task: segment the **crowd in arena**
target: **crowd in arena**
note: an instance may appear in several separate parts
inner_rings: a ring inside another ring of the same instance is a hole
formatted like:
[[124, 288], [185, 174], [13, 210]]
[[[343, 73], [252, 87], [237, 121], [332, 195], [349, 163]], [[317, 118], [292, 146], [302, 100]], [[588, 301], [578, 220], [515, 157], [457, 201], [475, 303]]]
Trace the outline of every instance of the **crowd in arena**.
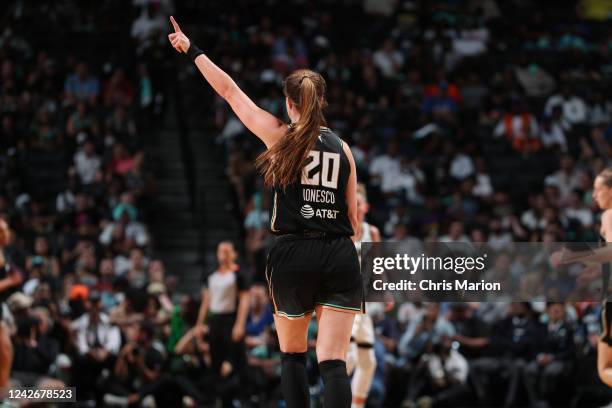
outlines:
[[[365, 1], [359, 7], [343, 8], [336, 4], [324, 9], [306, 5], [290, 11], [301, 16], [298, 25], [286, 9], [277, 6], [280, 24], [265, 15], [245, 16], [230, 14], [225, 42], [214, 50], [242, 86], [257, 97], [257, 104], [282, 117], [284, 102], [279, 81], [294, 68], [309, 67], [322, 73], [328, 82], [327, 124], [352, 146], [361, 182], [366, 185], [372, 208], [367, 221], [379, 227], [385, 240], [408, 243], [415, 239], [444, 242], [486, 242], [492, 249], [508, 251], [498, 266], [508, 273], [521, 263], [511, 257], [513, 242], [598, 241], [599, 210], [591, 197], [594, 176], [609, 165], [612, 103], [605, 95], [610, 83], [610, 31], [596, 2], [571, 2], [553, 5], [492, 1], [450, 1], [427, 4], [411, 1]], [[599, 306], [588, 302], [556, 303], [535, 302], [522, 304], [488, 304], [396, 304], [392, 311], [374, 312], [378, 338], [378, 365], [370, 396], [372, 406], [422, 403], [437, 406], [464, 404], [549, 406], [569, 405], [587, 383], [599, 384], [586, 368], [593, 364]], [[255, 281], [263, 280], [265, 253], [272, 239], [268, 230], [270, 201], [251, 163], [261, 149], [225, 104], [217, 104], [219, 139], [228, 152], [227, 173], [234, 187], [236, 206], [241, 209], [247, 265]], [[443, 356], [442, 370], [433, 355]], [[235, 30], [236, 26], [249, 26], [245, 33]]]
[[[213, 406], [218, 398], [226, 406], [283, 406], [279, 388], [280, 355], [264, 273], [266, 252], [273, 238], [269, 231], [270, 198], [252, 164], [262, 147], [219, 98], [210, 118], [227, 155], [227, 175], [242, 224], [240, 241], [219, 243], [217, 272], [206, 271], [202, 295], [181, 294], [153, 250], [151, 230], [155, 185], [144, 151], [158, 89], [147, 60], [163, 42], [171, 1], [133, 1], [134, 18], [129, 28], [140, 59], [136, 64], [95, 64], [76, 54], [34, 49], [12, 26], [0, 35], [0, 215], [11, 226], [13, 240], [0, 256], [2, 318], [10, 329], [13, 352], [11, 382], [29, 387], [46, 382], [75, 386], [80, 403], [113, 406]], [[598, 241], [598, 211], [591, 197], [594, 176], [611, 163], [612, 103], [609, 99], [612, 43], [604, 1], [589, 0], [548, 5], [533, 1], [453, 0], [430, 2], [383, 0], [302, 2], [263, 2], [257, 7], [226, 3], [185, 2], [182, 11], [201, 18], [209, 42], [198, 44], [266, 110], [285, 119], [281, 79], [295, 68], [309, 67], [321, 73], [328, 83], [327, 125], [350, 144], [372, 207], [367, 219], [390, 241], [487, 242], [492, 248], [511, 248], [513, 242]], [[507, 406], [587, 406], [608, 401], [611, 393], [598, 381], [595, 365], [599, 304], [591, 302], [537, 302], [513, 303], [409, 303], [370, 307], [376, 330], [376, 367], [368, 401], [370, 407]], [[313, 348], [308, 359], [312, 395], [320, 395], [321, 385]], [[235, 324], [206, 317], [209, 310], [231, 310], [239, 314]], [[218, 271], [236, 272], [235, 291], [220, 284]], [[96, 24], [96, 12], [80, 10], [90, 18], [79, 24]], [[314, 348], [317, 327], [313, 319], [308, 342]], [[118, 5], [108, 0], [108, 11]]]

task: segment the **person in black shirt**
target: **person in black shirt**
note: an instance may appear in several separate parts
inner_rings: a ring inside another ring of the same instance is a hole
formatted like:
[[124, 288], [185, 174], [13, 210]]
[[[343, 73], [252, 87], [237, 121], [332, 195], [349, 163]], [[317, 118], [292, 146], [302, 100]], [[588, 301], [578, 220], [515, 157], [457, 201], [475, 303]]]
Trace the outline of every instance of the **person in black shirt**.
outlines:
[[225, 99], [245, 126], [265, 143], [267, 150], [258, 157], [256, 164], [263, 174], [265, 185], [272, 187], [274, 193], [271, 217], [271, 231], [279, 236], [269, 252], [266, 273], [275, 313], [275, 324], [283, 357], [281, 388], [288, 408], [304, 408], [310, 405], [306, 367], [307, 331], [312, 313], [316, 311], [318, 322], [318, 333], [316, 350], [320, 373], [324, 383], [324, 405], [330, 408], [351, 407], [351, 391], [345, 363], [355, 313], [362, 313], [363, 289], [357, 252], [350, 238], [358, 228], [357, 213], [356, 168], [349, 146], [327, 127], [323, 112], [326, 105], [326, 82], [320, 74], [306, 69], [296, 70], [283, 80], [286, 107], [291, 123], [287, 124], [255, 105], [233, 80], [190, 41], [171, 16], [175, 32], [168, 36], [173, 47], [193, 60], [203, 76], [219, 95]]
[[497, 379], [501, 376], [508, 378], [504, 381], [506, 390], [503, 403], [505, 407], [513, 407], [518, 393], [523, 369], [527, 362], [534, 358], [536, 350], [538, 327], [532, 316], [531, 305], [527, 302], [520, 303], [511, 303], [509, 307], [509, 315], [492, 327], [489, 343], [485, 353], [487, 357], [478, 358], [471, 364], [472, 379], [477, 396], [482, 406], [491, 406], [495, 404], [492, 400], [495, 396], [490, 393], [490, 388], [492, 384], [492, 379]]
[[[223, 241], [218, 244], [217, 251], [218, 268], [214, 272], [207, 275], [203, 278], [202, 300], [196, 326], [200, 332], [207, 332], [210, 349], [212, 371], [220, 383], [233, 372], [244, 380], [244, 369], [246, 362], [246, 352], [244, 342], [245, 329], [249, 305], [249, 298], [248, 285], [244, 277], [239, 271], [239, 266], [236, 262], [237, 255], [232, 243], [228, 241]], [[226, 392], [225, 405], [231, 405], [230, 393]], [[204, 325], [204, 321], [208, 321], [208, 329]]]
[[104, 395], [104, 402], [109, 405], [121, 405], [125, 406], [139, 402], [148, 396], [153, 396], [158, 406], [179, 406], [183, 394], [182, 389], [178, 388], [177, 383], [162, 373], [167, 357], [159, 351], [153, 344], [155, 327], [151, 322], [144, 321], [140, 323], [136, 341], [127, 342], [122, 348], [117, 357], [114, 368], [115, 376], [105, 388], [108, 393]]
[[549, 406], [541, 399], [549, 399], [554, 396], [565, 376], [570, 372], [574, 355], [574, 332], [572, 328], [565, 320], [565, 305], [561, 302], [550, 302], [547, 306], [548, 324], [540, 328], [538, 335], [538, 353], [535, 359], [525, 367], [525, 383], [532, 406], [544, 407]]
[[458, 342], [460, 353], [469, 360], [475, 359], [481, 356], [483, 351], [489, 345], [489, 328], [487, 324], [475, 314], [475, 310], [470, 307], [469, 304], [457, 302], [452, 304], [448, 315], [448, 319], [455, 329], [457, 333], [453, 336], [453, 340]]
[[14, 338], [14, 355], [12, 368], [13, 372], [12, 377], [18, 379], [23, 386], [34, 386], [37, 381], [48, 373], [50, 367], [58, 353], [59, 348], [56, 342], [50, 341], [40, 333], [40, 327], [41, 323], [38, 317], [31, 315], [21, 316], [17, 321], [17, 332]]

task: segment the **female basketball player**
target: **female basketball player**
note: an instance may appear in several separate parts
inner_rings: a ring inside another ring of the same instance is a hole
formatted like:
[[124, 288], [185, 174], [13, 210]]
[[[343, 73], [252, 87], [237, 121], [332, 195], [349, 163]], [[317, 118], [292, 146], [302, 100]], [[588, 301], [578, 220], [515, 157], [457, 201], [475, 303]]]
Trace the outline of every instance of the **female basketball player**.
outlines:
[[289, 125], [258, 107], [222, 69], [217, 66], [185, 36], [175, 20], [171, 17], [175, 32], [168, 36], [173, 47], [193, 60], [204, 77], [217, 93], [226, 100], [246, 127], [264, 142], [267, 149], [255, 162], [263, 173], [265, 184], [273, 187], [274, 195], [271, 217], [271, 231], [279, 236], [270, 250], [266, 274], [275, 312], [275, 323], [283, 356], [282, 363], [281, 388], [288, 408], [309, 408], [309, 391], [306, 372], [307, 330], [312, 313], [316, 311], [318, 326], [316, 351], [320, 373], [324, 383], [324, 403], [327, 408], [351, 407], [351, 391], [345, 362], [354, 316], [362, 311], [362, 283], [357, 252], [350, 238], [357, 229], [356, 168], [350, 149], [338, 136], [325, 126], [324, 110], [326, 83], [320, 75], [310, 70], [299, 70], [286, 77], [283, 83], [287, 111], [291, 121]]
[[[8, 297], [11, 291], [23, 281], [21, 273], [9, 263], [5, 256], [4, 249], [10, 242], [11, 238], [11, 232], [7, 222], [0, 217], [0, 389], [8, 384], [13, 356], [13, 350], [10, 338], [9, 328], [2, 319], [3, 303]], [[4, 397], [0, 394], [0, 398]]]
[[[352, 334], [347, 363], [349, 373], [354, 372], [351, 384], [352, 394], [352, 408], [364, 408], [376, 367], [376, 360], [374, 350], [374, 325], [370, 313], [375, 308], [381, 304], [376, 303], [367, 303], [366, 314], [358, 314], [355, 318], [352, 330]], [[357, 215], [359, 227], [353, 239], [360, 259], [360, 262], [363, 258], [361, 242], [379, 242], [381, 238], [378, 228], [366, 222], [365, 217], [369, 209], [365, 187], [359, 183], [357, 190]]]
[[[598, 372], [601, 379], [607, 385], [612, 387], [612, 333], [610, 332], [612, 315], [612, 303], [607, 300], [607, 292], [610, 274], [610, 263], [605, 263], [603, 270], [603, 280], [604, 302], [602, 306], [602, 326], [603, 330], [602, 335], [598, 344]], [[612, 242], [612, 168], [607, 168], [600, 173], [596, 178], [594, 182], [593, 193], [593, 198], [599, 207], [604, 210], [601, 219], [601, 225], [600, 234], [606, 243]]]
[[608, 298], [608, 290], [610, 278], [610, 264], [612, 260], [612, 245], [608, 245], [612, 240], [612, 168], [607, 168], [597, 175], [594, 182], [593, 193], [593, 200], [603, 211], [601, 218], [600, 234], [603, 247], [586, 251], [557, 251], [551, 255], [551, 263], [553, 267], [574, 262], [589, 262], [602, 264], [602, 294], [603, 300], [601, 314], [602, 334], [598, 343], [598, 372], [602, 381], [612, 387], [612, 303]]

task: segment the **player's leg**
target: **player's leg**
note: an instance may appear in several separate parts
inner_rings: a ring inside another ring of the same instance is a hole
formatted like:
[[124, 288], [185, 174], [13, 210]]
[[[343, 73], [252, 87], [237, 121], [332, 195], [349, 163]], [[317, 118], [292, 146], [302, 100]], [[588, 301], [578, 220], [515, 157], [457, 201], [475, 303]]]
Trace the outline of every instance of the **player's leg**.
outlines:
[[352, 393], [352, 408], [363, 408], [366, 402], [376, 367], [376, 360], [373, 347], [359, 347], [358, 345], [357, 352], [358, 363], [351, 383]]
[[[355, 315], [355, 320], [352, 332], [352, 341], [351, 346], [355, 345], [354, 350], [356, 362], [355, 372], [351, 382], [353, 408], [362, 408], [366, 402], [376, 366], [376, 360], [373, 348], [374, 340], [374, 329], [371, 317], [364, 313]], [[349, 356], [351, 355], [349, 349]]]
[[347, 355], [346, 366], [347, 364], [347, 372], [349, 376], [353, 374], [354, 370], [356, 369], [358, 356], [357, 355], [357, 345], [353, 339], [351, 339], [348, 350]]
[[287, 408], [306, 408], [310, 406], [308, 379], [306, 368], [307, 336], [308, 328], [311, 317], [310, 313], [298, 318], [288, 318], [275, 313], [274, 317], [275, 325], [279, 340], [280, 348], [282, 352], [281, 381], [281, 387]]
[[604, 301], [602, 305], [601, 318], [602, 334], [598, 342], [597, 353], [598, 351], [597, 361], [598, 373], [601, 380], [608, 386], [612, 387], [612, 308], [612, 302]]
[[[13, 350], [12, 345], [9, 334], [9, 330], [6, 324], [2, 321], [0, 321], [0, 387], [4, 387], [8, 385], [13, 357]], [[2, 306], [0, 303], [0, 309]]]
[[343, 311], [319, 305], [316, 308], [318, 323], [318, 329], [316, 350], [320, 373], [324, 383], [324, 406], [332, 408], [347, 408], [351, 406], [351, 388], [346, 366], [346, 360], [355, 313]]

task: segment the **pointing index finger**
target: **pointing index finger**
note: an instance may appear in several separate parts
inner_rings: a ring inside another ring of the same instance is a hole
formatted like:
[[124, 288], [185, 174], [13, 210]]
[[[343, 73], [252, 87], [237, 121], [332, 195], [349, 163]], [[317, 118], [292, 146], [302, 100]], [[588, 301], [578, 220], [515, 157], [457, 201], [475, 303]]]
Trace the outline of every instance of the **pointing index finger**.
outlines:
[[170, 16], [170, 20], [174, 28], [175, 32], [181, 32], [181, 31], [180, 27], [176, 21], [173, 16]]

